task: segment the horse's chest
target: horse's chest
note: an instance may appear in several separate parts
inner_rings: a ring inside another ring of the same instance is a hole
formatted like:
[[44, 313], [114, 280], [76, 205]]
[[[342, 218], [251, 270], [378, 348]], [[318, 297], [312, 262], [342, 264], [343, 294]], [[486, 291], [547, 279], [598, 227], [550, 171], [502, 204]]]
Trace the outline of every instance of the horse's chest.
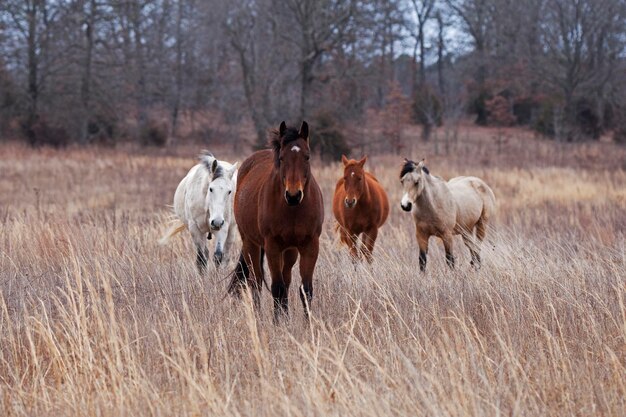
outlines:
[[272, 227], [266, 228], [263, 234], [264, 238], [273, 240], [278, 245], [284, 248], [301, 246], [310, 240], [311, 236], [310, 230], [307, 229], [297, 224], [284, 224], [279, 227]]
[[415, 212], [414, 215], [415, 223], [416, 227], [421, 233], [429, 235], [438, 235], [442, 230], [443, 226], [441, 219], [424, 212]]
[[363, 232], [368, 226], [371, 223], [370, 216], [367, 216], [366, 213], [359, 212], [355, 210], [347, 215], [344, 215], [343, 220], [343, 226], [353, 233], [357, 234]]

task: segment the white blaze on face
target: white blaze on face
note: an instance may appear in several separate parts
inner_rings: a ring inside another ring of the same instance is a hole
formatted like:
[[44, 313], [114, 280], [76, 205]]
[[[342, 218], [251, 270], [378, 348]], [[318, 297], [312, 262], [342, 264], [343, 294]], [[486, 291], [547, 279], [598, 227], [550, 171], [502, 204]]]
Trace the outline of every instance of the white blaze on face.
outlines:
[[219, 228], [224, 225], [226, 211], [228, 206], [231, 202], [231, 195], [233, 187], [232, 181], [229, 179], [221, 177], [216, 179], [209, 184], [209, 189], [206, 196], [205, 208], [207, 209], [208, 221], [209, 227], [212, 227], [212, 223], [215, 222], [215, 225]]
[[407, 207], [413, 204], [413, 199], [411, 194], [414, 194], [410, 191], [415, 187], [415, 175], [412, 171], [412, 173], [407, 174], [403, 177], [402, 181], [404, 192], [401, 201], [401, 207]]
[[355, 172], [352, 172], [351, 175], [353, 178], [355, 176]]
[[292, 153], [293, 152], [300, 152], [301, 148], [299, 146], [295, 145], [291, 148]]
[[408, 193], [406, 192], [402, 195], [401, 204], [404, 207], [406, 207], [410, 204], [412, 204], [411, 200]]

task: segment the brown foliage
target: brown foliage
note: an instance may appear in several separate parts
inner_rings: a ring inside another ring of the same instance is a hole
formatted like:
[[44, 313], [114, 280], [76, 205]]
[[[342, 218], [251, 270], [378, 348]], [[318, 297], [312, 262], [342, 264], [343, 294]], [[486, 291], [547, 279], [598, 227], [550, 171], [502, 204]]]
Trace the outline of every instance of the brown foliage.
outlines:
[[499, 95], [489, 100], [486, 100], [485, 105], [488, 112], [488, 119], [490, 123], [495, 126], [510, 126], [514, 124], [515, 120], [510, 103], [505, 97]]
[[381, 113], [382, 121], [382, 133], [390, 145], [390, 151], [399, 152], [406, 146], [402, 143], [402, 134], [404, 129], [411, 121], [411, 102], [403, 93], [400, 85], [397, 81], [393, 81], [390, 85], [389, 93], [387, 95], [385, 105]]

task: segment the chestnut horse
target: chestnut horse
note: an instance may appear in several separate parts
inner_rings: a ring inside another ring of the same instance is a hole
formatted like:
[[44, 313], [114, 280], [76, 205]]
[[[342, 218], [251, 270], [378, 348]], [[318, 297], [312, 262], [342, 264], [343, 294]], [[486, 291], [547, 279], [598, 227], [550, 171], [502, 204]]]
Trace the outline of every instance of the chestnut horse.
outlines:
[[272, 149], [258, 151], [245, 160], [239, 169], [237, 189], [234, 202], [234, 212], [242, 240], [242, 250], [238, 264], [229, 287], [229, 292], [239, 294], [246, 284], [252, 291], [256, 309], [260, 306], [260, 293], [263, 280], [263, 252], [267, 258], [271, 275], [271, 290], [274, 301], [274, 320], [278, 320], [281, 313], [288, 314], [288, 293], [292, 275], [292, 269], [299, 255], [302, 284], [300, 295], [307, 319], [313, 292], [313, 274], [319, 251], [319, 237], [321, 233], [324, 217], [322, 193], [311, 172], [308, 133], [308, 124], [303, 122], [300, 129], [288, 128], [283, 121], [278, 130], [270, 131], [270, 142]]
[[353, 259], [358, 259], [360, 255], [357, 242], [358, 236], [362, 234], [363, 251], [368, 262], [372, 262], [372, 253], [379, 229], [386, 221], [389, 211], [389, 204], [387, 194], [374, 176], [370, 173], [365, 171], [364, 166], [367, 156], [359, 161], [347, 159], [343, 154], [342, 159], [344, 170], [344, 176], [337, 182], [333, 202], [333, 211], [338, 223], [341, 241], [349, 247]]

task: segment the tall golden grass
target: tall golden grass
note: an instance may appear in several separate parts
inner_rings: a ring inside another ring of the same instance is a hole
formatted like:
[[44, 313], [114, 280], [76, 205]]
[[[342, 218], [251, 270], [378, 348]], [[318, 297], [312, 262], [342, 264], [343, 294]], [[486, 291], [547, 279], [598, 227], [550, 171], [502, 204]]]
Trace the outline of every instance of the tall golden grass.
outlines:
[[431, 172], [447, 177], [464, 174], [481, 176], [493, 187], [499, 202], [498, 212], [483, 249], [484, 266], [477, 272], [470, 268], [468, 251], [456, 241], [458, 269], [448, 271], [441, 246], [432, 244], [427, 272], [420, 275], [411, 217], [399, 210], [398, 156], [371, 156], [368, 163], [388, 191], [392, 205], [389, 221], [381, 230], [373, 265], [354, 266], [334, 235], [330, 203], [340, 164], [313, 168], [324, 192], [327, 214], [320, 257], [315, 274], [311, 325], [305, 323], [296, 291], [299, 280], [296, 272], [291, 292], [291, 320], [275, 327], [271, 321], [271, 298], [265, 290], [260, 317], [256, 318], [249, 302], [226, 298], [227, 275], [235, 263], [201, 277], [195, 270], [193, 250], [185, 235], [163, 248], [156, 243], [166, 224], [174, 188], [193, 162], [194, 150], [179, 150], [177, 156], [168, 156], [165, 151], [120, 151], [101, 149], [31, 150], [15, 145], [0, 146], [0, 414], [25, 416], [214, 415], [356, 415], [365, 416], [396, 415], [454, 416], [469, 415], [624, 415], [626, 406], [626, 174], [619, 164], [620, 149], [606, 144], [590, 148], [591, 163], [578, 148], [552, 149], [563, 154], [557, 161], [549, 151], [551, 145], [535, 144], [537, 151], [499, 157], [490, 151], [456, 148], [454, 155], [430, 158]]

